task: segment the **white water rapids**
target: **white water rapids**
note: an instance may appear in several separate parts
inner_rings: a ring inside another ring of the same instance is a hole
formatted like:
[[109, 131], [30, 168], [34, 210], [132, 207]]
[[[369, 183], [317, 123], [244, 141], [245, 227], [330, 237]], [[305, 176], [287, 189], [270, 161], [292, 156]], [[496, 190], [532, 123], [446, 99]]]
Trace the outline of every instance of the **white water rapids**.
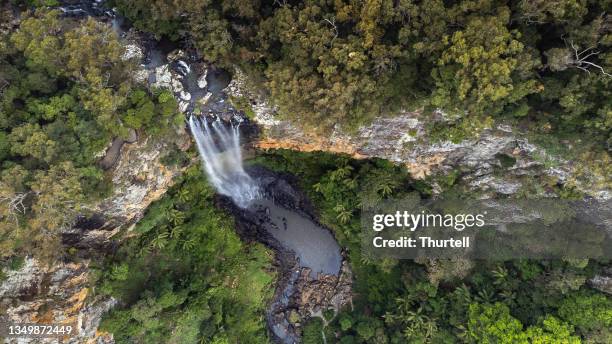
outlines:
[[[192, 115], [189, 120], [189, 125], [196, 142], [202, 163], [211, 184], [222, 194], [231, 198], [235, 204], [242, 208], [248, 207], [254, 199], [262, 198], [257, 184], [244, 170], [241, 151], [239, 127], [233, 125], [229, 128], [222, 124], [219, 118], [210, 125], [206, 119], [199, 120]], [[214, 136], [218, 138], [217, 142], [214, 141]]]

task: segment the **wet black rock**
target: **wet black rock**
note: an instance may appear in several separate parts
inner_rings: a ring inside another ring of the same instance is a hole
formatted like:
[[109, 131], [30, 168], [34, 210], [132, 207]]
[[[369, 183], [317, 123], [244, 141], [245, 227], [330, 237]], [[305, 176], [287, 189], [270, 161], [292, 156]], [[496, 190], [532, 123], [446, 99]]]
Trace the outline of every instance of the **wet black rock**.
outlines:
[[[278, 277], [275, 292], [266, 316], [271, 335], [276, 343], [292, 343], [299, 342], [301, 335], [301, 324], [310, 317], [329, 309], [337, 311], [350, 302], [352, 276], [346, 260], [342, 258], [340, 271], [332, 274], [322, 273], [315, 273], [301, 264], [295, 253], [280, 242], [266, 230], [266, 219], [276, 215], [260, 207], [253, 210], [238, 208], [228, 197], [218, 196], [217, 201], [220, 206], [230, 211], [236, 219], [238, 233], [243, 240], [260, 242], [273, 249], [276, 254], [274, 267]], [[292, 175], [276, 173], [260, 166], [251, 166], [247, 170], [250, 176], [257, 180], [265, 197], [307, 219], [326, 230], [317, 220], [315, 209], [305, 195], [297, 186], [297, 179]]]

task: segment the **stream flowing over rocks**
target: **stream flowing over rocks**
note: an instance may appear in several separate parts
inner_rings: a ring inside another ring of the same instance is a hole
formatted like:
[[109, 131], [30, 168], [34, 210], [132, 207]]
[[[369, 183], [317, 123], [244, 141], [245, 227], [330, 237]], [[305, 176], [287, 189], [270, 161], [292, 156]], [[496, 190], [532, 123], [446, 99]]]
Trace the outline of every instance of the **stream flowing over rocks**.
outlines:
[[[127, 139], [117, 138], [110, 142], [106, 150], [97, 154], [100, 165], [112, 175], [113, 195], [92, 206], [89, 214], [76, 218], [72, 227], [62, 233], [63, 245], [78, 249], [75, 262], [60, 262], [48, 267], [28, 257], [22, 267], [14, 271], [4, 271], [7, 277], [0, 285], [0, 306], [8, 320], [22, 323], [37, 322], [74, 323], [79, 328], [78, 336], [71, 338], [68, 343], [114, 343], [112, 334], [98, 332], [97, 328], [104, 313], [117, 304], [117, 299], [93, 296], [88, 283], [90, 261], [116, 249], [119, 244], [112, 237], [121, 230], [130, 231], [150, 204], [164, 195], [175, 177], [181, 173], [181, 168], [163, 165], [161, 159], [175, 149], [186, 150], [192, 145], [186, 128], [182, 128], [170, 139], [150, 139], [133, 130]], [[302, 194], [284, 180], [290, 176], [278, 176], [266, 170], [260, 169], [253, 172], [267, 197], [249, 209], [239, 208], [227, 198], [220, 196], [220, 205], [229, 209], [236, 215], [240, 233], [243, 239], [262, 242], [275, 250], [279, 280], [266, 317], [273, 338], [280, 343], [300, 342], [301, 325], [308, 317], [321, 316], [323, 311], [331, 309], [336, 312], [351, 301], [351, 273], [332, 234], [317, 222], [312, 208]], [[128, 27], [125, 22], [112, 11], [104, 8], [98, 1], [70, 1], [59, 8], [65, 16], [76, 18], [91, 16], [112, 26], [125, 44], [124, 60], [131, 59], [141, 62], [133, 75], [134, 80], [171, 90], [177, 99], [180, 110], [187, 116], [198, 114], [214, 117], [226, 123], [238, 120], [245, 123], [239, 130], [249, 140], [257, 136], [259, 130], [230, 104], [225, 90], [231, 78], [228, 73], [202, 62], [195, 52], [179, 49], [176, 45], [163, 41], [159, 42]], [[314, 240], [308, 245], [300, 229], [304, 225]], [[54, 338], [20, 341], [20, 343], [55, 342]]]

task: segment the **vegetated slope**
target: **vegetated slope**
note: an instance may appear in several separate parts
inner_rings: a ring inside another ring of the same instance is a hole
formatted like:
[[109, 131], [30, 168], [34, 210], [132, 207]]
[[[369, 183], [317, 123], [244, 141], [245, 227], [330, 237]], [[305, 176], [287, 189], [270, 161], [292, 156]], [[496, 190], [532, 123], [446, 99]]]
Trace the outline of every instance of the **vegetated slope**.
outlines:
[[94, 282], [99, 293], [116, 297], [121, 302], [102, 322], [101, 329], [113, 333], [116, 343], [191, 343], [200, 342], [223, 343], [268, 343], [264, 311], [273, 292], [274, 275], [270, 270], [273, 254], [260, 243], [243, 243], [235, 232], [233, 216], [216, 208], [213, 202], [214, 190], [208, 184], [199, 166], [192, 166], [163, 198], [151, 205], [144, 217], [126, 237], [117, 253], [109, 257], [100, 269]]
[[438, 108], [449, 114], [450, 125], [431, 128], [441, 136], [456, 141], [472, 135], [496, 119], [503, 118], [520, 121], [534, 131], [564, 135], [574, 132], [587, 133], [592, 141], [602, 144], [610, 138], [610, 87], [612, 68], [610, 48], [610, 2], [596, 0], [514, 1], [486, 0], [452, 1], [349, 1], [262, 1], [236, 0], [201, 1], [187, 0], [170, 2], [162, 0], [146, 1], [113, 0], [120, 12], [132, 20], [138, 28], [173, 39], [188, 38], [208, 61], [225, 66], [239, 64], [272, 95], [282, 114], [311, 129], [328, 130], [337, 125], [351, 129], [382, 114], [388, 114], [399, 108]]
[[[612, 338], [612, 300], [610, 296], [588, 287], [585, 281], [603, 268], [604, 263], [585, 260], [546, 260], [484, 261], [427, 259], [418, 261], [385, 259], [371, 259], [362, 255], [361, 244], [362, 231], [360, 218], [361, 204], [365, 202], [378, 202], [387, 197], [429, 197], [430, 191], [425, 182], [411, 180], [406, 169], [382, 160], [353, 160], [346, 156], [323, 153], [303, 153], [282, 150], [263, 153], [253, 161], [275, 170], [294, 174], [319, 210], [322, 222], [332, 229], [340, 244], [348, 250], [348, 256], [354, 275], [354, 309], [347, 309], [339, 315], [326, 314], [329, 325], [324, 328], [319, 318], [312, 319], [304, 331], [304, 343], [322, 343], [322, 331], [329, 343], [577, 343], [608, 343]], [[458, 178], [454, 177], [438, 182], [446, 187], [444, 193], [470, 197]]]
[[0, 16], [7, 16], [7, 25], [0, 32], [0, 260], [16, 255], [34, 255], [52, 260], [64, 254], [59, 243], [60, 231], [70, 228], [78, 214], [87, 214], [88, 205], [109, 195], [112, 184], [97, 163], [114, 137], [127, 137], [130, 130], [140, 130], [141, 136], [162, 135], [172, 132], [171, 128], [182, 121], [172, 94], [165, 91], [150, 92], [131, 80], [135, 62], [124, 58], [124, 48], [109, 25], [91, 19], [76, 21], [59, 17], [59, 12], [42, 9], [30, 14], [24, 13], [17, 27], [11, 27], [8, 11], [2, 10]]

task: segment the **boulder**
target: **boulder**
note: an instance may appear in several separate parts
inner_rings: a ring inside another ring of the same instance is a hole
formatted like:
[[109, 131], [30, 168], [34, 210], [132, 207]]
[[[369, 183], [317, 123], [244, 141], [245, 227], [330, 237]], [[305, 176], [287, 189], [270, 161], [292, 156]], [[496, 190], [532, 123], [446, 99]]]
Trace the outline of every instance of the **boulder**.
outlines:
[[589, 285], [594, 288], [608, 294], [612, 295], [612, 268], [608, 268], [604, 274], [595, 276], [588, 281]]
[[204, 89], [207, 87], [207, 77], [208, 71], [209, 70], [205, 69], [203, 74], [197, 79], [197, 84], [199, 88]]

